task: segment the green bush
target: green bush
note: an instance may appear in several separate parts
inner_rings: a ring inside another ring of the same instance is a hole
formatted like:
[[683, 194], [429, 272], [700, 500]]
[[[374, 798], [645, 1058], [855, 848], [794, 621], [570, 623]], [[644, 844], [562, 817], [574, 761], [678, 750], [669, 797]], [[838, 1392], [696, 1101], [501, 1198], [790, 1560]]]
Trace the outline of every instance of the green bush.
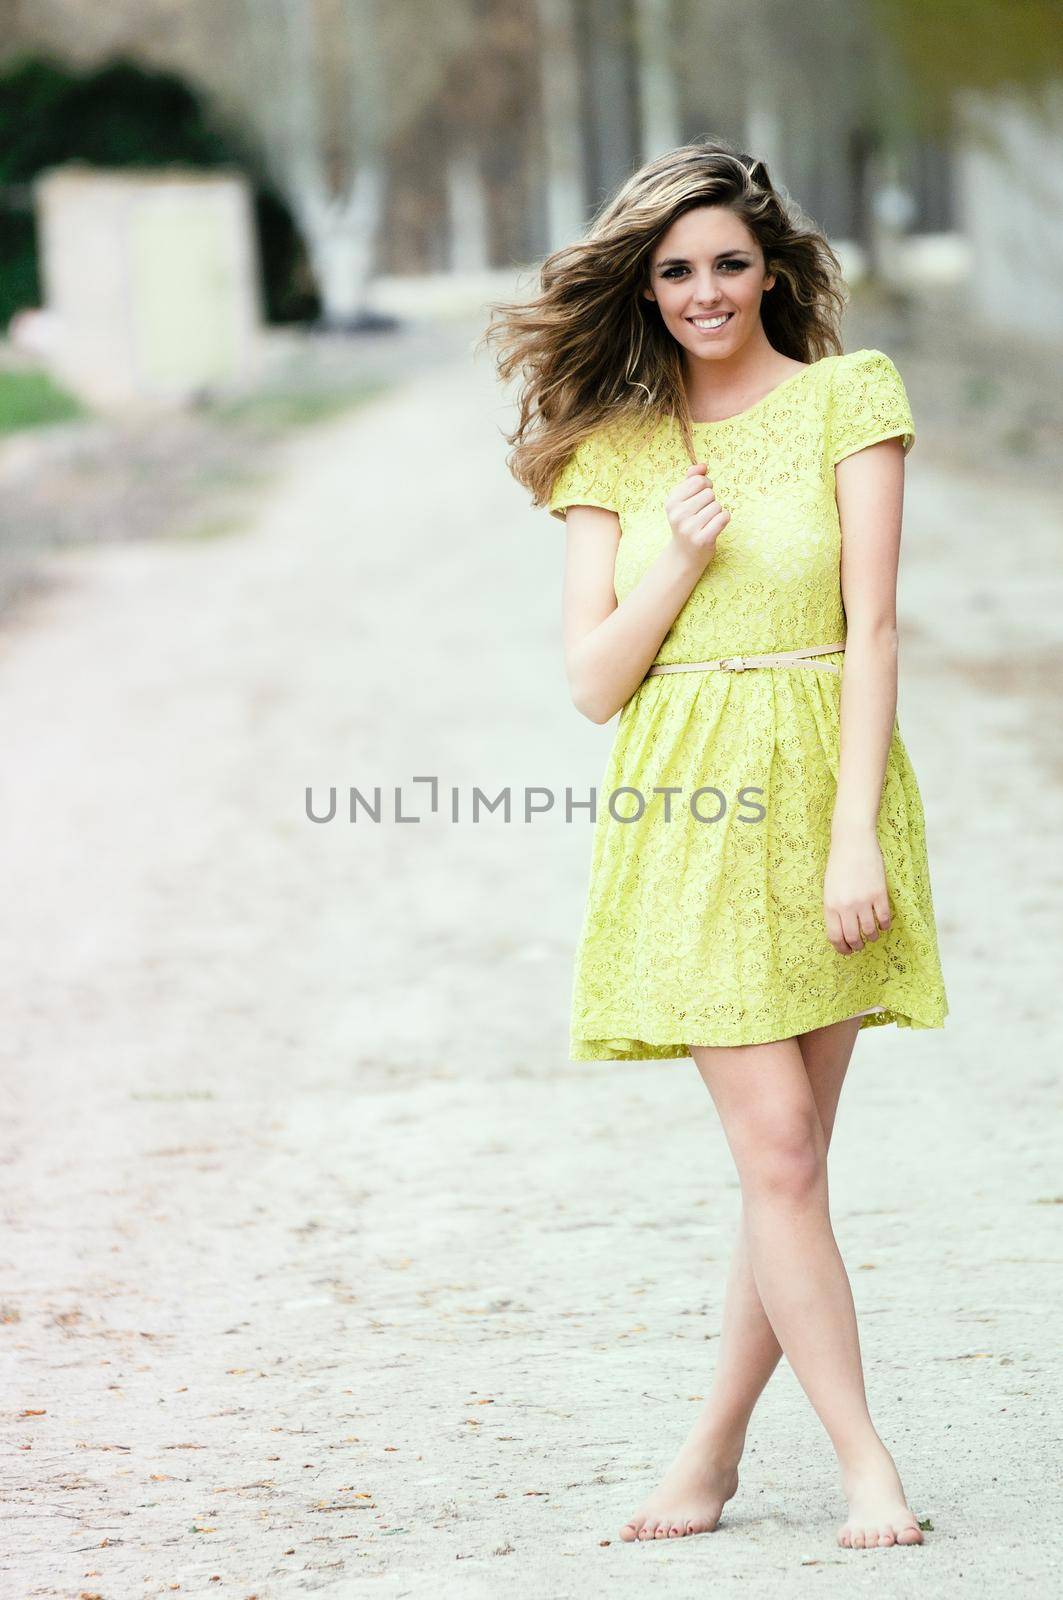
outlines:
[[286, 205], [262, 174], [240, 136], [210, 118], [193, 90], [175, 74], [147, 70], [134, 63], [119, 60], [82, 75], [44, 57], [17, 60], [0, 73], [0, 328], [18, 308], [40, 304], [31, 183], [44, 170], [73, 160], [101, 167], [156, 167], [176, 164], [201, 168], [238, 166], [247, 172], [253, 187], [266, 316], [275, 323], [315, 318], [320, 308], [307, 265], [304, 247]]
[[42, 372], [17, 372], [0, 370], [0, 434], [65, 420], [82, 415], [82, 408], [73, 397], [53, 383], [49, 376]]

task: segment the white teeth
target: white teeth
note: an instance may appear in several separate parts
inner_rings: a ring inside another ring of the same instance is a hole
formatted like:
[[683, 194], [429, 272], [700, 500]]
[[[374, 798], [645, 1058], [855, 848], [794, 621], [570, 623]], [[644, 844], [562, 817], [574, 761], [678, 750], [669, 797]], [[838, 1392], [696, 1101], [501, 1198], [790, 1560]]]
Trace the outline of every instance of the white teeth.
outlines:
[[719, 317], [711, 319], [699, 319], [695, 318], [689, 319], [699, 328], [711, 329], [721, 326], [729, 318], [730, 314], [725, 314]]

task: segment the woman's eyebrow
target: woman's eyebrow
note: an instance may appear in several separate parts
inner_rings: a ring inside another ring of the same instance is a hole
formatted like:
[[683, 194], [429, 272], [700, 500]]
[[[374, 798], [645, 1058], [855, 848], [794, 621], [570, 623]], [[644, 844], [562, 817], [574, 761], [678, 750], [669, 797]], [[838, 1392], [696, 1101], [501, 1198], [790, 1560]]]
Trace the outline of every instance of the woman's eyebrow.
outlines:
[[[749, 252], [741, 247], [722, 252], [715, 257], [716, 261], [740, 255], [748, 256]], [[691, 265], [686, 258], [673, 258], [664, 259], [655, 264], [658, 268], [673, 265]]]

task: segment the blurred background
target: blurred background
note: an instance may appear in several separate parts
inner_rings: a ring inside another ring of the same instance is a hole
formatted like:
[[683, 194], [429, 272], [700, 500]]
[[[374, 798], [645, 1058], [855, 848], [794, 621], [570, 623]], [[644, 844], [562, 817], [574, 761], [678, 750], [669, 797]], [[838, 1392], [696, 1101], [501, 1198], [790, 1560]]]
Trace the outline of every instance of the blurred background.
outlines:
[[[899, 366], [915, 412], [899, 590], [900, 722], [922, 790], [950, 1015], [944, 1032], [864, 1031], [831, 1155], [834, 1222], [854, 1278], [873, 1413], [932, 1532], [919, 1557], [928, 1594], [1014, 1584], [1052, 1593], [1060, 1545], [1039, 1504], [1059, 1403], [1051, 1274], [1058, 1259], [1057, 1063], [1063, 791], [1063, 524], [1063, 5], [1054, 0], [0, 0], [0, 975], [4, 1240], [0, 1335], [10, 1356], [1, 1566], [11, 1594], [350, 1593], [359, 1573], [378, 1595], [549, 1596], [703, 1592], [704, 1541], [632, 1555], [613, 1535], [684, 1433], [709, 1380], [738, 1198], [730, 1155], [691, 1063], [569, 1063], [568, 989], [589, 860], [589, 814], [562, 815], [566, 787], [585, 806], [614, 735], [572, 711], [560, 643], [561, 525], [530, 506], [504, 465], [513, 410], [477, 343], [493, 301], [511, 298], [641, 162], [695, 136], [734, 140], [828, 236], [846, 270], [845, 348], [881, 347]], [[721, 1568], [750, 1596], [852, 1591], [830, 1518], [842, 1514], [829, 1446], [785, 1362], [762, 1400]], [[468, 816], [473, 786], [514, 793], [514, 818]], [[347, 820], [349, 786], [385, 800], [381, 823]], [[525, 785], [558, 797], [543, 815], [522, 812]]]
[[[583, 228], [591, 213], [640, 162], [692, 137], [715, 133], [755, 153], [840, 252], [854, 297], [852, 337], [913, 347], [908, 372], [930, 425], [1037, 462], [1059, 442], [1059, 389], [1048, 366], [1062, 342], [1063, 14], [1058, 0], [853, 0], [689, 0], [320, 0], [121, 0], [103, 9], [72, 0], [0, 0], [0, 409], [0, 437], [22, 436], [0, 455], [0, 482], [17, 495], [5, 527], [0, 602], [33, 575], [24, 553], [39, 543], [75, 537], [120, 537], [159, 526], [128, 483], [137, 460], [179, 508], [259, 449], [265, 428], [314, 419], [453, 347], [424, 328], [479, 317], [486, 299], [509, 295], [519, 274]], [[54, 481], [48, 504], [26, 481], [43, 458]], [[80, 492], [64, 501], [54, 480], [76, 459]], [[929, 355], [934, 386], [921, 390], [919, 361]]]

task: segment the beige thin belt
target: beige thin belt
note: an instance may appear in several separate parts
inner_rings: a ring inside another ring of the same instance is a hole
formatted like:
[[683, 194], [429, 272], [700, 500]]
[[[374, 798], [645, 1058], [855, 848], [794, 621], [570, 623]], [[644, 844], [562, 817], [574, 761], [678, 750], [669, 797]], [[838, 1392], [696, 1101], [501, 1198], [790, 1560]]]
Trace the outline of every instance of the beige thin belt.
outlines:
[[845, 641], [840, 643], [770, 654], [733, 656], [702, 662], [655, 664], [648, 669], [647, 676], [676, 672], [707, 670], [741, 671], [747, 668], [786, 666], [810, 667], [841, 673], [841, 664], [815, 661], [806, 658], [845, 651]]

